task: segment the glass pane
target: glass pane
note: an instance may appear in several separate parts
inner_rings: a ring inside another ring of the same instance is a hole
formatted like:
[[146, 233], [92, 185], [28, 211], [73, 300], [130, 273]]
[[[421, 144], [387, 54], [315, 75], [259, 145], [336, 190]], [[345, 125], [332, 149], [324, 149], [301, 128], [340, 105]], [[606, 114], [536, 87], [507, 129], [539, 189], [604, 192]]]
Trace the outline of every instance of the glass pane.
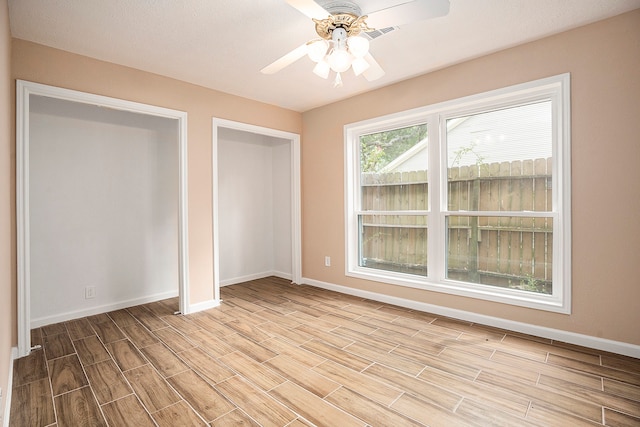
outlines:
[[485, 211], [552, 211], [552, 105], [551, 100], [537, 103], [488, 112], [447, 120], [448, 204], [448, 210]]
[[552, 218], [528, 217], [506, 217], [450, 216], [447, 220], [447, 278], [460, 281], [548, 294], [552, 293], [553, 223]]
[[388, 271], [405, 273], [423, 276], [427, 276], [427, 215], [363, 215], [359, 217], [360, 240], [360, 249], [359, 266]]
[[366, 135], [360, 137], [360, 156], [361, 210], [393, 211], [398, 210], [428, 210], [428, 204], [427, 163], [428, 159], [427, 138], [427, 125], [423, 124]]

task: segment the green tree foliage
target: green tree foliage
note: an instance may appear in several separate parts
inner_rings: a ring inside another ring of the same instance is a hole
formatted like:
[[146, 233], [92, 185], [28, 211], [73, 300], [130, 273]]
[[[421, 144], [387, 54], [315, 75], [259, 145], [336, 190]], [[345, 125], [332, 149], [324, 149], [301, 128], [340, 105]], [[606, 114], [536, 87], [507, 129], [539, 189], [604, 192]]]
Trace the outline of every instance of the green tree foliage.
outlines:
[[418, 143], [427, 137], [427, 124], [422, 124], [413, 126], [364, 135], [360, 137], [360, 150], [361, 172], [378, 172], [384, 167]]
[[485, 159], [485, 157], [479, 154], [476, 150], [477, 143], [473, 141], [470, 141], [469, 146], [463, 147], [453, 152], [455, 156], [452, 163], [455, 166], [459, 166], [461, 159], [465, 156], [469, 154], [475, 157], [477, 166], [483, 166]]

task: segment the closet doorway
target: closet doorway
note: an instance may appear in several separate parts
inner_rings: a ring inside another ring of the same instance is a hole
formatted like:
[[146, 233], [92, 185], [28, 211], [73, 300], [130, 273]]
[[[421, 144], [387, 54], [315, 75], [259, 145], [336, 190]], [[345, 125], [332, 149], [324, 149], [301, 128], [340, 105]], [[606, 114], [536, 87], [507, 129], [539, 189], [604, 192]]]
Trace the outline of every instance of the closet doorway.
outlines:
[[179, 296], [179, 310], [184, 313], [189, 312], [188, 296], [186, 203], [186, 113], [153, 106], [18, 80], [16, 94], [17, 189], [18, 337], [19, 358], [31, 350], [30, 329], [37, 327], [171, 297]]
[[297, 134], [220, 119], [213, 119], [213, 225], [215, 298], [219, 300], [219, 287], [270, 276], [278, 276], [299, 284], [301, 276], [300, 163], [300, 138]]

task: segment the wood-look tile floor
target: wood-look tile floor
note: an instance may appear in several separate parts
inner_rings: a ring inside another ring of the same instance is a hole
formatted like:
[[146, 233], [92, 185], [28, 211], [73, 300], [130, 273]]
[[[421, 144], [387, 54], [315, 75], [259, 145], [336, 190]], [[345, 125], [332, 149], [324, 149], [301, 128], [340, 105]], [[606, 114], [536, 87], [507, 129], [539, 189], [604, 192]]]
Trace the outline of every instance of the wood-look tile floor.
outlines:
[[636, 426], [640, 425], [640, 360], [459, 321], [306, 286], [291, 285], [282, 279], [268, 278], [222, 288], [222, 306], [188, 316], [176, 315], [177, 299], [166, 300], [53, 325], [32, 331], [32, 342], [44, 348], [15, 361], [10, 426], [179, 426], [198, 425], [225, 426], [481, 426], [495, 425], [506, 426]]

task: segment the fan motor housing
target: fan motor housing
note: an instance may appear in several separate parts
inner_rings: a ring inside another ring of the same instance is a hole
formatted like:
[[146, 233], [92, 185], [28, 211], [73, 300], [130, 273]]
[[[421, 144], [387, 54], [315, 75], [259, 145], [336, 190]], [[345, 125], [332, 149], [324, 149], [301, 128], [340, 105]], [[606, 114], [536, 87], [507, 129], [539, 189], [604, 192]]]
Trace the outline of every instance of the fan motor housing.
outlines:
[[354, 16], [356, 18], [361, 16], [361, 8], [356, 4], [352, 2], [343, 0], [333, 0], [323, 1], [321, 0], [317, 2], [319, 4], [327, 11], [332, 15], [347, 14]]
[[316, 25], [316, 31], [319, 36], [328, 40], [332, 39], [333, 30], [337, 28], [342, 28], [347, 32], [348, 36], [355, 36], [359, 34], [363, 31], [372, 31], [366, 24], [365, 20], [368, 16], [361, 16], [361, 10], [359, 6], [352, 2], [341, 0], [329, 0], [331, 1], [318, 2], [325, 10], [331, 14], [326, 18], [321, 20], [313, 19]]

